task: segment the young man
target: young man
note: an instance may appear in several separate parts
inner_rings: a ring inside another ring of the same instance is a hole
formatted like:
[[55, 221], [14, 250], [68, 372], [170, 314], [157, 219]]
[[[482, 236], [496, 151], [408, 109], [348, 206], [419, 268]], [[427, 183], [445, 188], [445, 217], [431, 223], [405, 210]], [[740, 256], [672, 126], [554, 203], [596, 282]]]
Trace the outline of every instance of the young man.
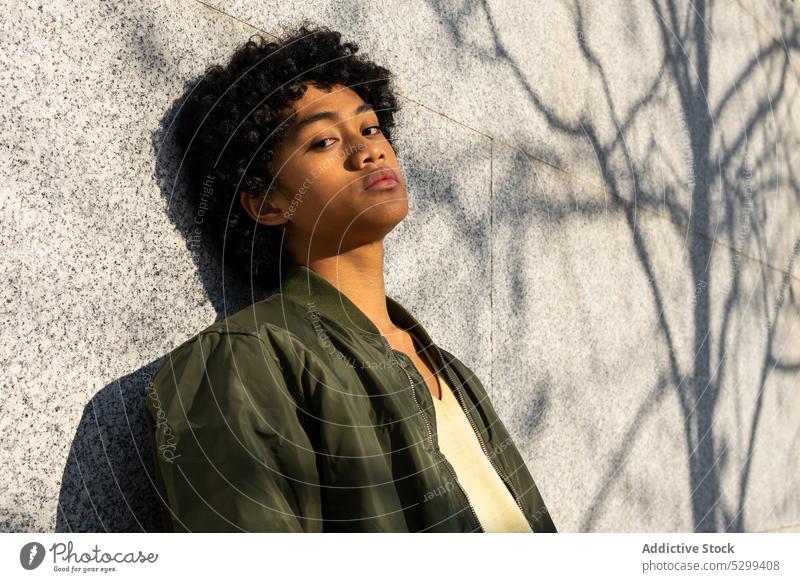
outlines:
[[177, 133], [185, 152], [190, 183], [197, 185], [213, 166], [215, 191], [201, 195], [209, 235], [231, 246], [225, 262], [266, 286], [277, 276], [277, 292], [224, 320], [217, 322], [173, 350], [154, 378], [145, 402], [153, 430], [157, 482], [170, 531], [337, 532], [556, 532], [553, 521], [525, 464], [477, 377], [459, 359], [435, 344], [420, 323], [384, 291], [384, 237], [408, 214], [408, 197], [390, 136], [396, 104], [388, 71], [356, 55], [357, 47], [330, 30], [302, 28], [276, 43], [250, 41], [236, 52], [226, 68], [214, 67], [183, 106]]

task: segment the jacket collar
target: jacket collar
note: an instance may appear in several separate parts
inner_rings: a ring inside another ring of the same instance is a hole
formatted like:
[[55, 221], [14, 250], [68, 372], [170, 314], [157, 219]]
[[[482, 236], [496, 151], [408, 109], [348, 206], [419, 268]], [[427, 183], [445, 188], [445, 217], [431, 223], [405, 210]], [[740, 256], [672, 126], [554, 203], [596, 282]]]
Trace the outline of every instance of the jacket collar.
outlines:
[[[280, 287], [280, 292], [285, 296], [307, 307], [312, 303], [314, 310], [334, 321], [340, 326], [365, 336], [379, 339], [382, 334], [374, 324], [346, 295], [320, 275], [304, 265], [293, 264], [286, 269]], [[398, 301], [386, 295], [387, 310], [391, 319], [395, 324], [416, 336], [426, 346], [433, 343], [425, 329]]]

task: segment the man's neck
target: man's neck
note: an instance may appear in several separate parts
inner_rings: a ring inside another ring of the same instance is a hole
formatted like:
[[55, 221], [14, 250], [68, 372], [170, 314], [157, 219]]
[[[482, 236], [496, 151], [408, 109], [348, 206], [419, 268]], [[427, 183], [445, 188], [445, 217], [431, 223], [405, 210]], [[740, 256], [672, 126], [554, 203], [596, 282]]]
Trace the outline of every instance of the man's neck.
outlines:
[[391, 320], [387, 309], [383, 267], [384, 257], [383, 240], [374, 243], [349, 250], [337, 255], [311, 259], [306, 266], [334, 286], [359, 308], [375, 325], [386, 336], [398, 328]]

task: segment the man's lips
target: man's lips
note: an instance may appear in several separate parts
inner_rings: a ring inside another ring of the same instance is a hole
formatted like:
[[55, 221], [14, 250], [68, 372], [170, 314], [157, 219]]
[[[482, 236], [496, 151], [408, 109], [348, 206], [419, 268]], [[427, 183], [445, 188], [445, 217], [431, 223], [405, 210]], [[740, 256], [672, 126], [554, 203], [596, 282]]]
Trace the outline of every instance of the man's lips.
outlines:
[[387, 189], [396, 186], [398, 183], [397, 177], [395, 173], [392, 169], [387, 168], [382, 170], [370, 173], [366, 178], [365, 189], [371, 190], [376, 189]]

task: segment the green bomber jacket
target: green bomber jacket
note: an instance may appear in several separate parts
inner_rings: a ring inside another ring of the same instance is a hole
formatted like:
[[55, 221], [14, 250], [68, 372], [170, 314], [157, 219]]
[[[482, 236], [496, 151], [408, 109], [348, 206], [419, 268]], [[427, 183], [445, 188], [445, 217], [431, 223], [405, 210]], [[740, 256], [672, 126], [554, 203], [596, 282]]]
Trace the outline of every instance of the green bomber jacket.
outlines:
[[[481, 525], [451, 465], [438, 448], [433, 400], [421, 375], [406, 353], [393, 349], [375, 325], [346, 295], [308, 267], [295, 264], [287, 268], [279, 291], [200, 332], [170, 352], [154, 375], [144, 397], [154, 459], [154, 474], [166, 531], [187, 532], [482, 532]], [[411, 333], [429, 349], [454, 391], [485, 452], [536, 533], [557, 531], [529, 470], [476, 375], [451, 353], [433, 343], [426, 331], [404, 307], [387, 295], [387, 308], [393, 322]]]

